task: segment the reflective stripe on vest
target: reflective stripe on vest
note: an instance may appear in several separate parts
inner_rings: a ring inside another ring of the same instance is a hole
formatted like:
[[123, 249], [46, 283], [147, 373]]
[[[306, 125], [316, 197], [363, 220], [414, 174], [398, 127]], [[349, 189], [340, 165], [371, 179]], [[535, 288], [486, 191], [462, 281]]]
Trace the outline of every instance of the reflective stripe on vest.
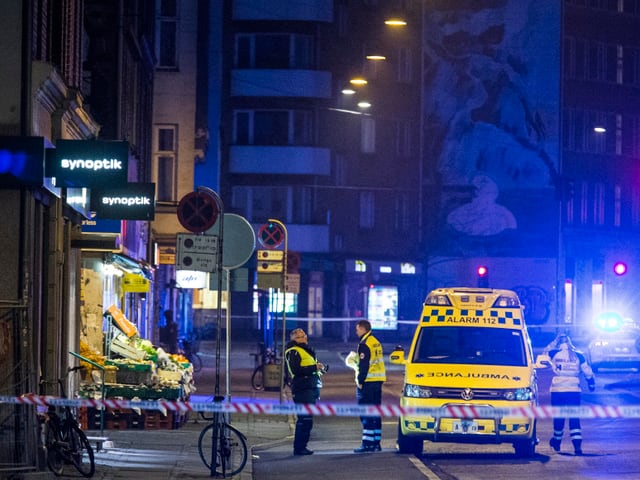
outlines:
[[365, 344], [369, 347], [370, 353], [370, 360], [368, 373], [365, 382], [382, 381], [386, 381], [386, 375], [382, 347], [379, 341], [368, 332], [365, 337]]
[[[285, 351], [285, 357], [292, 350], [296, 350], [299, 354], [301, 359], [300, 364], [301, 367], [311, 366], [317, 363], [316, 359], [304, 349], [298, 346], [293, 346]], [[287, 362], [287, 368], [291, 377], [294, 378], [295, 376], [290, 367], [289, 362]]]

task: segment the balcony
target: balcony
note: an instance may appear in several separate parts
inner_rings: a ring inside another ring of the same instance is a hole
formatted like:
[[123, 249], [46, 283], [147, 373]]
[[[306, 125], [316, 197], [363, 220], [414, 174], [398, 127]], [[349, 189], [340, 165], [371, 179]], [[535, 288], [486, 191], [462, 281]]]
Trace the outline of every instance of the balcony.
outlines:
[[325, 148], [297, 146], [250, 146], [232, 146], [230, 150], [230, 173], [239, 174], [282, 174], [305, 175], [330, 175], [330, 150]]
[[237, 0], [233, 2], [233, 20], [301, 21], [331, 22], [333, 19], [333, 0], [306, 0], [303, 2], [299, 0]]
[[[329, 252], [329, 225], [301, 224], [286, 224], [288, 240], [288, 250], [297, 252], [308, 253], [325, 253]], [[253, 224], [254, 229], [257, 233], [262, 224]]]
[[331, 98], [331, 73], [326, 71], [283, 69], [236, 69], [232, 71], [231, 96], [266, 97], [289, 97], [312, 98]]

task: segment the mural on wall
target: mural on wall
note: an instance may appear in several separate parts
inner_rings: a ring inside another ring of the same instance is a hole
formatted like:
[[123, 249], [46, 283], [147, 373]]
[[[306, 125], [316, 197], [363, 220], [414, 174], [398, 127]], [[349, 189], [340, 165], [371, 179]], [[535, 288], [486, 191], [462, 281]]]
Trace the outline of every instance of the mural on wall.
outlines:
[[557, 204], [555, 186], [558, 180], [558, 153], [560, 38], [560, 5], [552, 0], [465, 0], [456, 2], [433, 1], [425, 12], [424, 118], [427, 137], [425, 148], [428, 158], [432, 159], [434, 176], [442, 185], [441, 209], [442, 227], [441, 253], [453, 255], [555, 255], [557, 243]]

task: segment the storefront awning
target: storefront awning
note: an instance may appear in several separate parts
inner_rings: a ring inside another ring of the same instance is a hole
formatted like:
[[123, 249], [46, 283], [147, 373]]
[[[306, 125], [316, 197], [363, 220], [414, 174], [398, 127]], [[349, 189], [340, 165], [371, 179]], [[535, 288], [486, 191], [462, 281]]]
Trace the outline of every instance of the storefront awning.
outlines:
[[110, 263], [117, 266], [126, 272], [143, 276], [149, 280], [153, 280], [153, 268], [150, 264], [129, 257], [121, 254], [111, 253], [107, 253], [105, 256], [105, 263]]

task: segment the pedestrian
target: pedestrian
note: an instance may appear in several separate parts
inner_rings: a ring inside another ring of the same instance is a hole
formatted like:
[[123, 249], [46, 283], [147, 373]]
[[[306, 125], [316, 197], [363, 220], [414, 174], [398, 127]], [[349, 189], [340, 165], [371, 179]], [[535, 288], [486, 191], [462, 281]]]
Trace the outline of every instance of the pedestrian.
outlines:
[[[322, 386], [321, 377], [325, 370], [325, 366], [317, 360], [314, 349], [308, 345], [308, 339], [305, 331], [298, 327], [290, 332], [290, 342], [286, 345], [285, 356], [286, 365], [291, 382], [291, 388], [294, 404], [315, 404], [320, 396], [320, 390]], [[293, 446], [293, 455], [310, 455], [314, 452], [307, 447], [313, 425], [313, 416], [308, 414], [298, 414], [296, 423]]]
[[[370, 321], [361, 320], [356, 323], [356, 332], [359, 338], [359, 343], [357, 349], [357, 360], [358, 364], [356, 380], [356, 397], [358, 405], [380, 405], [382, 401], [382, 386], [386, 379], [382, 345], [372, 334]], [[359, 453], [381, 451], [382, 422], [380, 416], [361, 416], [362, 430], [362, 444], [353, 451]]]
[[[564, 407], [569, 406], [579, 406], [581, 402], [581, 396], [580, 375], [582, 374], [586, 379], [589, 391], [595, 391], [595, 379], [592, 370], [583, 354], [576, 350], [567, 334], [560, 334], [550, 348], [548, 354], [550, 358], [554, 375], [550, 389], [552, 406]], [[582, 432], [579, 418], [569, 418], [569, 431], [575, 454], [582, 455]], [[550, 447], [557, 452], [560, 451], [565, 422], [565, 417], [553, 418], [553, 435], [549, 442]]]
[[165, 310], [163, 314], [165, 321], [165, 325], [160, 328], [160, 341], [169, 353], [178, 353], [178, 324], [174, 321], [172, 310]]

